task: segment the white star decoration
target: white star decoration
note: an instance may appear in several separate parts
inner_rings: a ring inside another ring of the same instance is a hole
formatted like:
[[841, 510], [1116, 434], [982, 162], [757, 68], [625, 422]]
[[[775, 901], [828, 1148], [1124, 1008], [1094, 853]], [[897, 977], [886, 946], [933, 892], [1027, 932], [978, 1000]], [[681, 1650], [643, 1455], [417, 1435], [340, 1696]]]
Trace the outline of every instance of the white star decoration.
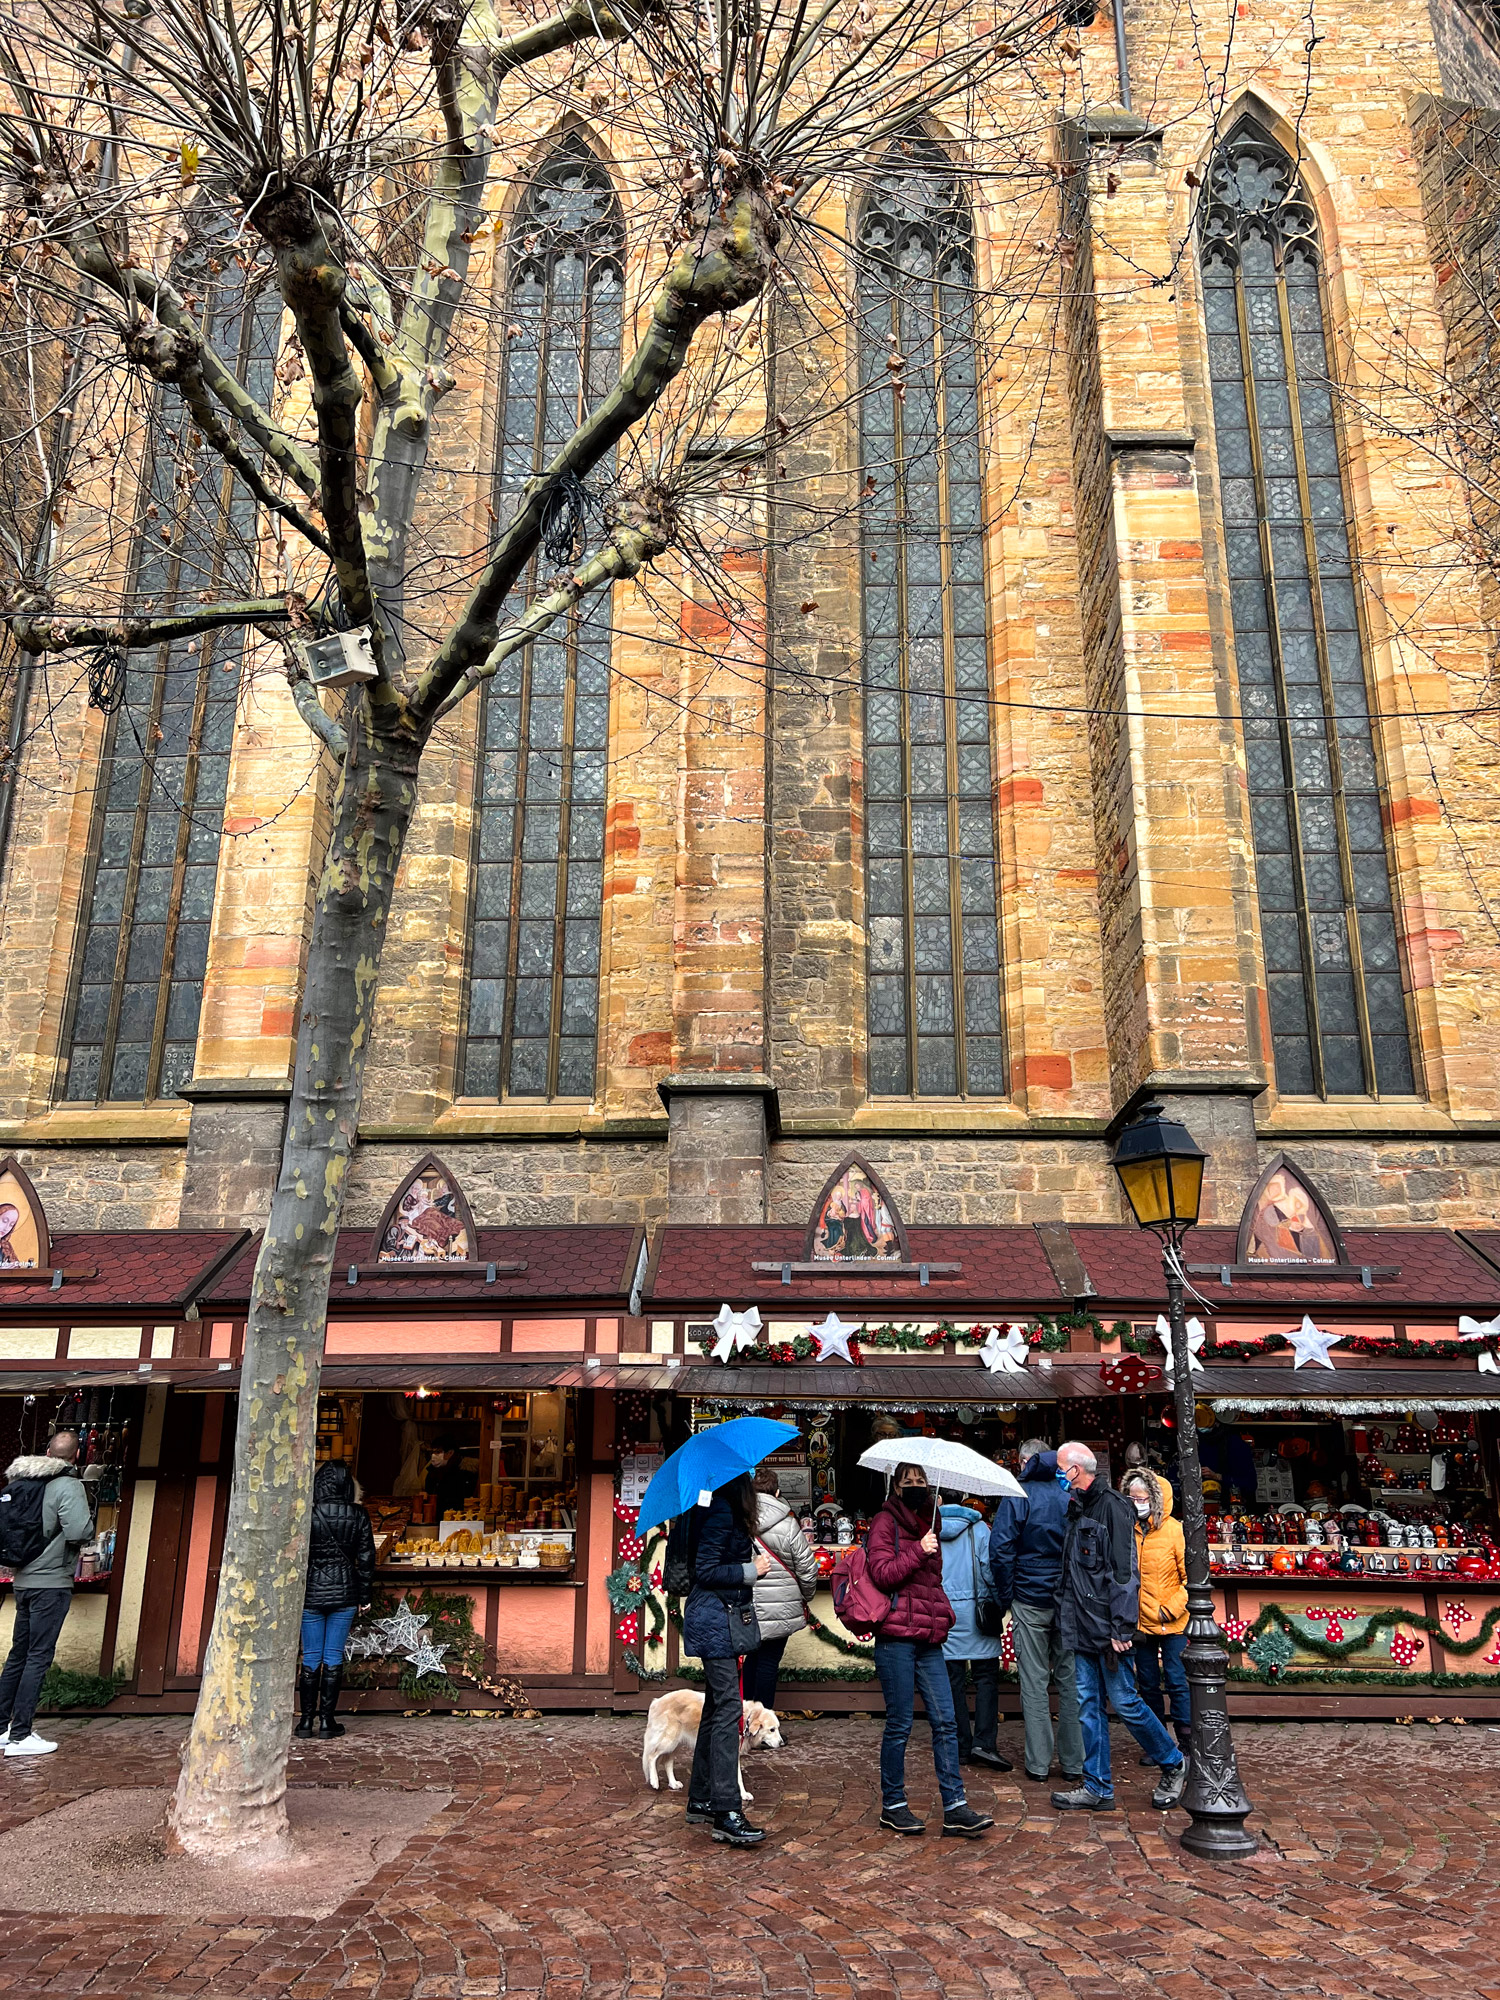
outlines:
[[[1206, 1340], [1206, 1332], [1201, 1322], [1195, 1317], [1187, 1321], [1186, 1328], [1190, 1373], [1203, 1371], [1203, 1364], [1198, 1355]], [[1166, 1369], [1169, 1375], [1175, 1366], [1170, 1324], [1164, 1315], [1158, 1315], [1155, 1329], [1166, 1351]]]
[[429, 1674], [440, 1672], [448, 1646], [435, 1646], [424, 1636], [406, 1656], [415, 1671], [415, 1677], [419, 1680]]
[[853, 1358], [849, 1351], [849, 1341], [860, 1329], [856, 1326], [843, 1323], [831, 1310], [823, 1322], [811, 1328], [811, 1336], [817, 1347], [816, 1360], [822, 1361], [836, 1356], [853, 1366]]
[[407, 1600], [403, 1595], [394, 1614], [371, 1625], [368, 1635], [374, 1646], [384, 1653], [404, 1652], [423, 1641], [428, 1616], [415, 1614], [410, 1608]]
[[1336, 1366], [1329, 1356], [1329, 1348], [1342, 1340], [1342, 1335], [1326, 1332], [1318, 1328], [1309, 1316], [1305, 1315], [1300, 1327], [1288, 1335], [1294, 1350], [1294, 1369], [1311, 1362], [1331, 1370]]
[[1002, 1340], [998, 1328], [992, 1327], [979, 1351], [982, 1364], [992, 1372], [1021, 1373], [1025, 1370], [1029, 1350], [1022, 1327], [1012, 1324]]
[[717, 1334], [712, 1350], [713, 1358], [727, 1364], [734, 1353], [757, 1344], [762, 1322], [757, 1308], [753, 1307], [742, 1313], [734, 1312], [726, 1303], [721, 1305], [713, 1323]]

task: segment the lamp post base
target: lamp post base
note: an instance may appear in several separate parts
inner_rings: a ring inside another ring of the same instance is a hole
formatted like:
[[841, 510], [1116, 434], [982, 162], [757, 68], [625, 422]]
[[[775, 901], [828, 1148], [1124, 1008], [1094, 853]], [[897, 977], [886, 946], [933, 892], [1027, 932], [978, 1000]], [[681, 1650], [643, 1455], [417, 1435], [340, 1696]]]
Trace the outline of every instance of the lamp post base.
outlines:
[[1260, 1843], [1244, 1824], [1252, 1808], [1238, 1772], [1227, 1710], [1227, 1651], [1215, 1618], [1210, 1587], [1195, 1580], [1189, 1587], [1189, 1619], [1183, 1659], [1191, 1705], [1189, 1771], [1181, 1803], [1193, 1823], [1181, 1835], [1181, 1844], [1188, 1853], [1207, 1860], [1241, 1860], [1259, 1851]]

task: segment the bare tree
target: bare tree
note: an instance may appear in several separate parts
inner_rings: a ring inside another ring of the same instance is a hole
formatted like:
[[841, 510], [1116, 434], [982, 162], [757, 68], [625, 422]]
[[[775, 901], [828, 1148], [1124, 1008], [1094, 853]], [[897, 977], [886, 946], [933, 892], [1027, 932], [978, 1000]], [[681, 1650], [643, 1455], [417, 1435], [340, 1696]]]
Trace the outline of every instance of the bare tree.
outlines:
[[[765, 476], [768, 360], [788, 271], [831, 254], [819, 207], [922, 120], [947, 110], [968, 130], [987, 129], [999, 73], [1037, 62], [1088, 0], [1015, 0], [997, 11], [951, 0], [577, 0], [554, 13], [478, 0], [417, 0], [393, 17], [385, 1], [126, 0], [123, 11], [39, 0], [3, 22], [3, 114], [14, 243], [9, 297], [37, 302], [9, 359], [13, 382], [40, 346], [89, 412], [87, 451], [105, 452], [107, 499], [68, 513], [66, 535], [7, 539], [9, 630], [31, 657], [92, 686], [165, 642], [242, 647], [252, 665], [281, 661], [300, 712], [337, 767], [327, 852], [315, 898], [284, 1155], [255, 1274], [241, 1373], [235, 1474], [213, 1630], [172, 1818], [183, 1845], [208, 1854], [274, 1850], [285, 1838], [284, 1776], [326, 1302], [394, 886], [426, 748], [443, 716], [549, 626], [675, 548], [692, 558], [699, 499], [732, 499]], [[451, 616], [426, 582], [422, 520], [437, 403], [490, 337], [490, 306], [470, 280], [471, 250], [524, 143], [572, 107], [605, 103], [626, 146], [640, 303], [622, 367], [471, 558], [465, 601]], [[156, 568], [121, 563], [118, 526], [208, 491], [232, 554], [166, 590]], [[258, 372], [221, 347], [206, 295], [231, 283], [237, 310], [269, 298], [280, 329]], [[337, 629], [364, 637], [373, 671], [333, 713], [307, 668]], [[116, 469], [145, 430], [171, 477], [134, 497]], [[25, 398], [32, 429], [55, 417], [63, 397], [41, 390]]]

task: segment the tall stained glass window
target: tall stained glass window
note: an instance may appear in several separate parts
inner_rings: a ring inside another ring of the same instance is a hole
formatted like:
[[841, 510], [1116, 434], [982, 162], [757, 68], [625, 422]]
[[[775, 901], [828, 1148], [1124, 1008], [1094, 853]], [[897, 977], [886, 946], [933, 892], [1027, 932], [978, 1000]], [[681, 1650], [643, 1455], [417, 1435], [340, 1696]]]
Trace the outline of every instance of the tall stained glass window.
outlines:
[[[137, 1101], [171, 1097], [193, 1074], [239, 680], [243, 634], [231, 629], [127, 655], [123, 703], [111, 718], [106, 741], [62, 1091], [69, 1102]], [[155, 443], [143, 505], [133, 587], [141, 605], [163, 609], [249, 594], [254, 585], [254, 502], [206, 446], [193, 453], [180, 444], [188, 416], [173, 390], [155, 403], [150, 427]], [[198, 218], [199, 238], [173, 267], [180, 289], [202, 301], [204, 334], [262, 404], [270, 401], [281, 314], [281, 298], [269, 284], [247, 292], [247, 273], [215, 224]]]
[[[484, 693], [474, 869], [475, 889], [462, 1089], [479, 1097], [590, 1097], [595, 1077], [611, 641], [610, 601], [604, 593], [503, 665]], [[508, 520], [532, 475], [550, 460], [618, 376], [622, 333], [623, 221], [607, 171], [581, 138], [571, 135], [554, 150], [531, 183], [510, 230], [506, 357], [501, 412], [495, 514]], [[580, 487], [570, 498], [584, 532], [600, 527], [592, 497]], [[562, 550], [545, 551], [527, 580], [531, 589]]]
[[1214, 156], [1201, 213], [1201, 249], [1215, 424], [1277, 1086], [1283, 1095], [1411, 1095], [1415, 1085], [1369, 699], [1357, 579], [1353, 570], [1323, 302], [1316, 218], [1292, 160], [1252, 122], [1243, 122]]
[[915, 134], [893, 146], [857, 220], [861, 458], [865, 487], [862, 558], [865, 684], [869, 1081], [875, 1095], [1001, 1095], [1007, 1087], [1001, 1017], [995, 827], [982, 525], [972, 227], [953, 166], [936, 143]]

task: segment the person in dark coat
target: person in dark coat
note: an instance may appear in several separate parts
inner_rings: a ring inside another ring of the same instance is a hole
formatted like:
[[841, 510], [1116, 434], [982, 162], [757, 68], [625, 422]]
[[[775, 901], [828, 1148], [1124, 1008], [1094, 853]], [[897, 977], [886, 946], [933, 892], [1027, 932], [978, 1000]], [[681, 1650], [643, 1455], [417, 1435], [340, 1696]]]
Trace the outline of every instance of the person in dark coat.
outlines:
[[344, 1651], [356, 1614], [371, 1601], [376, 1560], [374, 1538], [368, 1514], [360, 1503], [350, 1468], [345, 1461], [330, 1461], [318, 1466], [314, 1481], [308, 1574], [302, 1625], [302, 1666], [299, 1680], [300, 1718], [293, 1733], [302, 1738], [314, 1734], [314, 1715], [319, 1717], [317, 1733], [326, 1739], [343, 1735], [345, 1727], [334, 1719], [342, 1680]]
[[942, 1648], [955, 1619], [944, 1587], [935, 1498], [921, 1466], [903, 1465], [897, 1468], [890, 1496], [872, 1521], [866, 1547], [866, 1573], [875, 1587], [890, 1598], [890, 1609], [875, 1627], [874, 1657], [887, 1711], [880, 1755], [882, 1803], [880, 1826], [905, 1835], [919, 1835], [926, 1829], [911, 1809], [906, 1796], [905, 1755], [913, 1724], [915, 1696], [919, 1689], [931, 1724], [934, 1760], [944, 1812], [943, 1833], [975, 1838], [995, 1823], [967, 1805], [960, 1769], [952, 1692]]
[[714, 1840], [739, 1847], [757, 1846], [767, 1836], [744, 1817], [739, 1786], [739, 1746], [742, 1711], [740, 1659], [759, 1644], [753, 1607], [754, 1583], [769, 1570], [769, 1558], [753, 1546], [758, 1500], [751, 1475], [746, 1474], [716, 1492], [698, 1527], [692, 1561], [694, 1582], [684, 1608], [683, 1651], [699, 1658], [704, 1671], [705, 1696], [689, 1785], [686, 1815], [689, 1824], [711, 1824]]
[[1062, 1810], [1110, 1811], [1114, 1805], [1108, 1715], [1110, 1705], [1131, 1731], [1148, 1759], [1162, 1770], [1151, 1800], [1160, 1811], [1179, 1802], [1185, 1785], [1186, 1761], [1162, 1722], [1144, 1703], [1136, 1682], [1132, 1658], [1139, 1612], [1139, 1580], [1134, 1507], [1099, 1477], [1095, 1454], [1080, 1442], [1061, 1445], [1056, 1461], [1071, 1490], [1070, 1511], [1058, 1596], [1060, 1642], [1073, 1653], [1085, 1753], [1082, 1783], [1075, 1789], [1052, 1793], [1052, 1804]]
[[1066, 1789], [1082, 1783], [1083, 1741], [1079, 1721], [1074, 1660], [1060, 1641], [1056, 1605], [1071, 1496], [1056, 1478], [1057, 1456], [1040, 1438], [1021, 1444], [1019, 1477], [1025, 1497], [1002, 1496], [997, 1502], [988, 1542], [993, 1593], [1002, 1608], [1010, 1611], [1024, 1725], [1024, 1764], [1027, 1777], [1038, 1784], [1048, 1781], [1054, 1754], [1054, 1735], [1050, 1696], [1055, 1688], [1057, 1701], [1056, 1748]]
[[443, 1437], [435, 1441], [430, 1455], [424, 1490], [437, 1499], [436, 1511], [440, 1522], [445, 1514], [462, 1512], [473, 1493], [474, 1483], [462, 1466], [460, 1450], [451, 1438]]

